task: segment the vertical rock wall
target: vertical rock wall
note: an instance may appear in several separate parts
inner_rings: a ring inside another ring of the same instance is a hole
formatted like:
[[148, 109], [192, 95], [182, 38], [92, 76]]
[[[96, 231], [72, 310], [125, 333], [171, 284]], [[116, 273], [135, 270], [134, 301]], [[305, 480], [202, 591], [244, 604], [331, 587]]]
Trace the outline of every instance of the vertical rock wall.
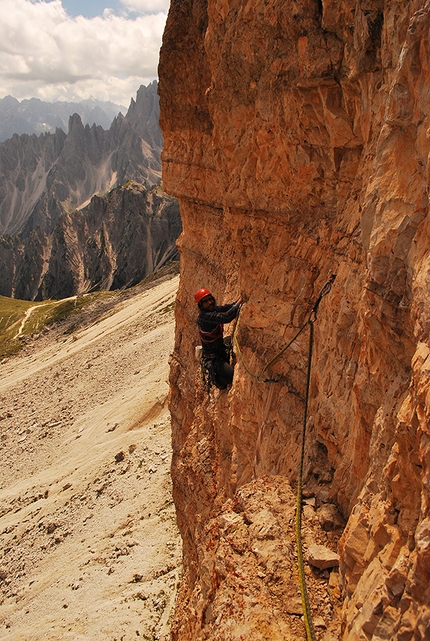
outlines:
[[[269, 371], [279, 382], [271, 393], [269, 383], [257, 383], [238, 361], [230, 393], [204, 393], [193, 353], [198, 340], [193, 292], [203, 285], [213, 291], [219, 302], [230, 302], [241, 292], [246, 301], [236, 333], [249, 369], [257, 372], [302, 327], [319, 290], [331, 273], [338, 274], [332, 291], [321, 304], [315, 328], [315, 348], [306, 461], [307, 486], [319, 503], [336, 502], [347, 521], [339, 548], [343, 602], [341, 638], [346, 640], [393, 639], [400, 641], [430, 639], [430, 444], [429, 411], [430, 377], [430, 235], [428, 211], [428, 181], [430, 72], [429, 49], [430, 2], [419, 0], [208, 0], [172, 0], [161, 53], [159, 91], [164, 142], [163, 165], [165, 190], [180, 199], [183, 233], [180, 240], [181, 282], [177, 300], [176, 341], [171, 368], [171, 401], [174, 449], [172, 470], [178, 519], [184, 541], [185, 570], [174, 633], [176, 639], [240, 639], [239, 632], [216, 636], [211, 608], [224, 575], [215, 565], [207, 578], [208, 526], [252, 479], [284, 477], [294, 484], [297, 477], [308, 339], [304, 335]], [[261, 628], [252, 639], [279, 638]]]

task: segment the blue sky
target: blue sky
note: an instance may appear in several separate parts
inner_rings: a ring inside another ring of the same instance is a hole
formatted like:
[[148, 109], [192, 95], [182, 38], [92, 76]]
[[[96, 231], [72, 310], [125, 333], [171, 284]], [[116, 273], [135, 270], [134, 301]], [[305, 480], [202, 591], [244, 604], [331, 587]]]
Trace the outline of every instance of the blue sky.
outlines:
[[170, 0], [0, 0], [0, 98], [10, 94], [19, 100], [34, 97], [50, 101], [60, 100], [77, 101], [92, 97], [102, 100], [108, 100], [127, 107], [141, 84], [148, 84], [157, 77], [158, 55]]
[[115, 13], [119, 13], [123, 8], [122, 3], [118, 0], [112, 0], [109, 2], [102, 0], [63, 0], [62, 5], [70, 16], [75, 17], [82, 15], [88, 18], [92, 18], [96, 16], [101, 16], [106, 8], [112, 9]]

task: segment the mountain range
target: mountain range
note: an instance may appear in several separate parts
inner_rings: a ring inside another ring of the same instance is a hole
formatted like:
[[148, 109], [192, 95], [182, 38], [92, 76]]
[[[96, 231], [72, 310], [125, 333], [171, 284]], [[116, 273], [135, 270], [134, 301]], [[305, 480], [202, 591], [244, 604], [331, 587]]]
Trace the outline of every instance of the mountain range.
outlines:
[[161, 179], [161, 152], [163, 140], [159, 126], [159, 105], [156, 81], [147, 87], [141, 86], [126, 115], [118, 114], [107, 131], [99, 125], [84, 125], [77, 113], [70, 115], [67, 135], [62, 129], [39, 135], [17, 134], [0, 144], [0, 295], [29, 299], [58, 298], [74, 295], [96, 288], [125, 287], [138, 281], [176, 255], [176, 239], [180, 232], [179, 208], [175, 200], [164, 194], [159, 184]]
[[132, 100], [126, 116], [118, 114], [107, 131], [98, 125], [84, 125], [79, 114], [70, 115], [67, 134], [58, 128], [54, 134], [47, 133], [39, 135], [16, 135], [0, 144], [0, 235], [19, 234], [25, 237], [38, 226], [49, 233], [62, 213], [71, 211], [86, 204], [94, 194], [103, 194], [129, 180], [134, 180], [150, 187], [161, 179], [161, 167], [160, 154], [163, 142], [158, 124], [159, 110], [156, 82], [147, 87], [141, 86], [137, 94], [136, 101]]
[[64, 101], [48, 102], [36, 98], [26, 99], [20, 101], [9, 95], [0, 100], [0, 143], [15, 135], [28, 134], [55, 133], [57, 127], [67, 131], [69, 116], [74, 113], [78, 113], [81, 117], [83, 124], [99, 125], [108, 130], [114, 118], [121, 112], [126, 114], [127, 108], [109, 101], [102, 101], [95, 99], [90, 99], [79, 102], [68, 102]]

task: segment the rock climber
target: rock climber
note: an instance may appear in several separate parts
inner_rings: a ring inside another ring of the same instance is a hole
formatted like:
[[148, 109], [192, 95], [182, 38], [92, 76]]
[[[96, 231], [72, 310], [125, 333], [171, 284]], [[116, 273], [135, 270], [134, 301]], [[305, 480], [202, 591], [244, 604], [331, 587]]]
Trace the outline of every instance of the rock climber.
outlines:
[[242, 303], [242, 297], [232, 303], [217, 307], [215, 297], [205, 288], [201, 288], [194, 295], [194, 299], [200, 310], [198, 325], [202, 347], [202, 359], [203, 365], [209, 373], [211, 381], [220, 389], [225, 389], [232, 383], [234, 370], [230, 362], [230, 349], [225, 343], [223, 335], [223, 325], [229, 323], [237, 317]]

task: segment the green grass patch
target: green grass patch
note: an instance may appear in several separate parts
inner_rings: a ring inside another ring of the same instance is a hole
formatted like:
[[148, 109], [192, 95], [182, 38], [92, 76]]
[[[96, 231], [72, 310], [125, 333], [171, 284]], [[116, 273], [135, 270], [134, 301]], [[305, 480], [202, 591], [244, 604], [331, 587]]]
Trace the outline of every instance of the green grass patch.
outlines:
[[115, 293], [102, 292], [59, 300], [47, 300], [39, 302], [27, 301], [0, 296], [0, 359], [15, 354], [21, 349], [24, 337], [39, 333], [46, 327], [67, 318], [72, 314], [77, 314], [87, 305], [91, 303], [96, 298], [111, 296]]
[[12, 299], [6, 297], [0, 296], [0, 357], [9, 356], [19, 351], [21, 347], [20, 341], [14, 337], [19, 333], [21, 324], [27, 311], [33, 304], [31, 302]]
[[[63, 329], [64, 334], [71, 334], [81, 327], [84, 316], [79, 314], [93, 302], [97, 303], [96, 307], [98, 311], [93, 311], [91, 316], [92, 322], [97, 322], [114, 312], [116, 304], [145, 289], [150, 288], [165, 278], [177, 274], [179, 270], [179, 264], [173, 260], [157, 272], [151, 274], [136, 285], [128, 289], [111, 291], [103, 290], [60, 300], [47, 300], [38, 302], [21, 300], [0, 296], [0, 359], [10, 356], [18, 352], [25, 342], [25, 337], [39, 334], [44, 328], [72, 317]], [[174, 306], [173, 302], [160, 311], [164, 314], [170, 313]]]

